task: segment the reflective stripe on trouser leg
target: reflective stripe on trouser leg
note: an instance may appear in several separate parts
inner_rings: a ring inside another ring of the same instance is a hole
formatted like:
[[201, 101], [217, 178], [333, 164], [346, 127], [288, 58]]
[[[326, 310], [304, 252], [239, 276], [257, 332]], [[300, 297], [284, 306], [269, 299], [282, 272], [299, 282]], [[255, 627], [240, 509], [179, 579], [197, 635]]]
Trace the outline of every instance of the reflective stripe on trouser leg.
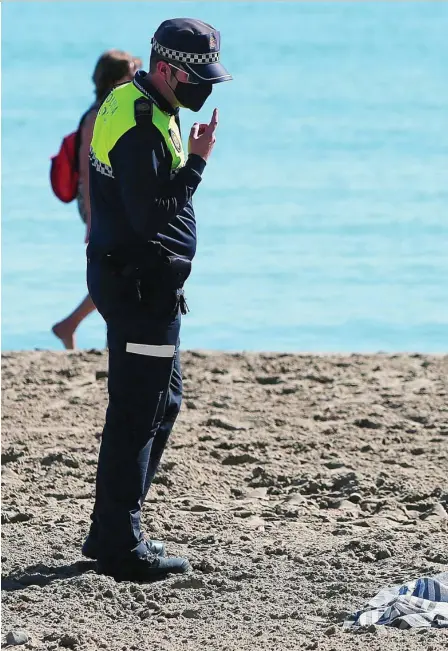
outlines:
[[136, 354], [155, 357], [162, 357], [173, 358], [175, 353], [175, 345], [151, 345], [131, 343], [129, 341], [126, 345], [126, 352]]

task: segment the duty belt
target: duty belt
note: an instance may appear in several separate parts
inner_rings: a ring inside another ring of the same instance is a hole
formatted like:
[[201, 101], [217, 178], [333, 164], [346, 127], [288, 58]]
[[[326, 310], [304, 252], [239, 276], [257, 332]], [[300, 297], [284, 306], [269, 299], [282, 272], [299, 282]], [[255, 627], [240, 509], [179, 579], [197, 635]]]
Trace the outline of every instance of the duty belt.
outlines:
[[133, 263], [129, 262], [129, 257], [118, 251], [99, 254], [88, 252], [88, 261], [98, 261], [110, 270], [112, 274], [135, 281], [138, 293], [140, 297], [140, 287], [143, 282], [151, 284], [158, 291], [176, 291], [182, 315], [189, 311], [184, 295], [183, 286], [191, 271], [191, 261], [185, 257], [172, 254], [158, 242], [150, 242], [153, 254], [142, 261]]

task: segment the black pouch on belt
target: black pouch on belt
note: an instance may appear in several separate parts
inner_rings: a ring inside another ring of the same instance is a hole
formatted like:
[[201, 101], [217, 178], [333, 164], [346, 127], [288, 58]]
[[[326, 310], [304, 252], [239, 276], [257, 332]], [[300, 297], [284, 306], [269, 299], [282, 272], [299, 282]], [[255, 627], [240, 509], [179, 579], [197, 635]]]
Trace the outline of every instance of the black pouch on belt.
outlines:
[[191, 260], [183, 256], [172, 254], [159, 243], [154, 243], [157, 247], [157, 256], [159, 263], [156, 267], [155, 273], [145, 277], [149, 280], [149, 296], [151, 301], [151, 294], [156, 295], [171, 295], [174, 301], [173, 310], [175, 312], [179, 309], [184, 316], [189, 310], [184, 295], [183, 287], [191, 272], [192, 265]]
[[191, 272], [192, 262], [187, 258], [182, 256], [172, 255], [162, 256], [162, 265], [160, 270], [161, 276], [161, 282], [166, 285], [171, 289], [175, 290], [182, 289]]
[[[151, 253], [148, 257], [150, 264], [150, 269], [148, 269], [148, 278], [152, 277], [156, 277], [156, 282], [159, 287], [170, 290], [177, 290], [182, 289], [191, 272], [192, 265], [191, 260], [182, 255], [174, 254], [170, 251], [158, 241], [150, 241], [148, 244], [148, 249]], [[146, 263], [142, 267], [145, 276], [145, 271]]]

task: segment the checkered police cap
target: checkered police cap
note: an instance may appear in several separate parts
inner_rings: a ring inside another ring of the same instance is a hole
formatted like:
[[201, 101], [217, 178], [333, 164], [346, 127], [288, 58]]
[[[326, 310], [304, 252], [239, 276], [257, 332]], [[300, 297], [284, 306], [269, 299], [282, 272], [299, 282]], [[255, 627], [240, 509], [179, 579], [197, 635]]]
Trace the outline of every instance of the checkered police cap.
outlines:
[[183, 68], [190, 74], [191, 79], [197, 83], [215, 83], [230, 80], [231, 76], [220, 62], [220, 33], [212, 26], [196, 19], [182, 18], [166, 20], [160, 25], [151, 41], [152, 51], [167, 60], [181, 63]]
[[158, 54], [168, 59], [184, 63], [201, 64], [207, 64], [219, 62], [219, 52], [205, 53], [204, 54], [183, 52], [168, 48], [160, 44], [153, 38], [151, 42], [153, 50]]

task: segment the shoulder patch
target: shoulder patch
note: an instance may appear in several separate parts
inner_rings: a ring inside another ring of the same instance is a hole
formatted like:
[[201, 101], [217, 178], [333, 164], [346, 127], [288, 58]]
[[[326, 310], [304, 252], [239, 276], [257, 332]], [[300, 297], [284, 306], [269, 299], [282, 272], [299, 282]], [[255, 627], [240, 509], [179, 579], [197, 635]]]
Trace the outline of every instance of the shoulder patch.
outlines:
[[182, 145], [176, 133], [171, 129], [169, 129], [169, 134], [176, 150], [179, 154], [180, 153], [182, 149]]
[[153, 107], [152, 103], [145, 98], [138, 98], [134, 103], [134, 113], [137, 124], [138, 123], [147, 118], [152, 119], [152, 115]]

